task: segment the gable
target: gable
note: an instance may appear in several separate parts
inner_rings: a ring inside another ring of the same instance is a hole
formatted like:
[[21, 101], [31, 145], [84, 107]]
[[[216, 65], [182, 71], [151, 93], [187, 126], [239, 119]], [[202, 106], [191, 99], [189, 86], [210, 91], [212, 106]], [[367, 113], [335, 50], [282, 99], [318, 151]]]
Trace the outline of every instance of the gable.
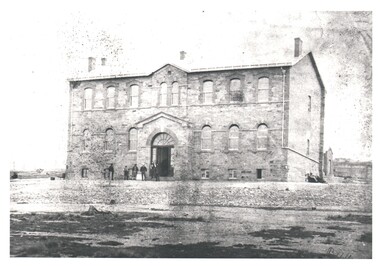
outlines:
[[184, 127], [190, 126], [191, 123], [185, 120], [172, 115], [168, 114], [164, 112], [161, 112], [154, 115], [141, 120], [136, 123], [137, 126], [141, 126], [142, 127], [147, 124], [149, 124], [158, 120], [162, 119], [169, 120], [178, 124]]

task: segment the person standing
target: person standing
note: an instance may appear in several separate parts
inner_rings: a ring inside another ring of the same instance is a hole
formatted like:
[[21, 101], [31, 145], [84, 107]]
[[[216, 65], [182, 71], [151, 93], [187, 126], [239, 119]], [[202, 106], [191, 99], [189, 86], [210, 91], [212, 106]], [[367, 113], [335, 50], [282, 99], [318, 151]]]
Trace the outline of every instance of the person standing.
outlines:
[[146, 181], [146, 175], [147, 169], [145, 165], [143, 164], [140, 169], [141, 174], [142, 178], [142, 181]]
[[139, 168], [138, 170], [137, 164], [133, 164], [135, 165], [132, 167], [132, 172], [133, 180], [136, 180], [136, 178]]
[[109, 171], [109, 175], [111, 180], [115, 179], [114, 178], [114, 168], [112, 162], [108, 169]]
[[129, 180], [129, 173], [128, 168], [126, 165], [124, 168], [124, 180]]
[[151, 167], [150, 171], [151, 169], [151, 179], [156, 178], [156, 174], [157, 170], [156, 166], [154, 162], [152, 162], [150, 169]]

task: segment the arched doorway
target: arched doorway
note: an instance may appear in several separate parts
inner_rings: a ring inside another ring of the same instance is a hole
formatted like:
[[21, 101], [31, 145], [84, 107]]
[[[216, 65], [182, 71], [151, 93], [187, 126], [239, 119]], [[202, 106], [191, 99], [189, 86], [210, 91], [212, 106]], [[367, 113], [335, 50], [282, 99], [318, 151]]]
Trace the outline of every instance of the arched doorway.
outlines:
[[157, 171], [160, 176], [173, 176], [172, 157], [174, 150], [174, 146], [175, 142], [173, 138], [169, 134], [165, 133], [159, 133], [153, 138], [151, 148], [151, 162], [154, 162], [157, 166]]

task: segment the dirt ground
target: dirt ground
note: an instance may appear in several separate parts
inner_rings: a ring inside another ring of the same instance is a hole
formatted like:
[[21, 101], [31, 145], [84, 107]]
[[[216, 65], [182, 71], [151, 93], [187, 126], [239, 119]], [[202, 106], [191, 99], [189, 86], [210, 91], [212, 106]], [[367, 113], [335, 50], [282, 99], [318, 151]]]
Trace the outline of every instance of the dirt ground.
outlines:
[[[52, 192], [46, 189], [58, 183], [36, 182], [11, 184], [10, 241], [10, 252], [12, 257], [89, 257], [206, 258], [372, 258], [372, 211], [365, 211], [366, 205], [351, 208], [335, 206], [314, 207], [306, 205], [298, 206], [290, 204], [286, 206], [261, 206], [241, 207], [224, 204], [186, 204], [181, 201], [156, 204], [132, 204], [119, 201], [102, 203], [97, 199], [86, 204], [73, 202], [69, 200], [57, 202], [53, 200], [42, 203], [37, 200]], [[85, 213], [91, 204], [104, 213]], [[161, 190], [173, 183], [162, 183], [158, 185], [145, 185], [156, 186]], [[28, 195], [29, 191], [39, 191], [41, 197]], [[258, 184], [263, 190], [267, 185], [273, 192], [273, 185]], [[199, 191], [206, 194], [207, 189]], [[283, 190], [281, 182], [278, 186]]]

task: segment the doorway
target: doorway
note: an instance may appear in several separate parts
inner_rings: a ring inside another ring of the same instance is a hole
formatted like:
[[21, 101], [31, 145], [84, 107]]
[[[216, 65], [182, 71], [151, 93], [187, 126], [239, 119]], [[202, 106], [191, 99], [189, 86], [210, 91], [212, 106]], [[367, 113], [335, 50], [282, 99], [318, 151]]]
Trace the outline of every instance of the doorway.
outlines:
[[161, 176], [169, 176], [170, 174], [171, 161], [170, 163], [171, 156], [171, 147], [157, 147], [157, 155], [156, 162], [158, 173]]
[[174, 141], [170, 135], [166, 133], [160, 133], [156, 135], [152, 142], [151, 153], [151, 162], [154, 162], [157, 166], [157, 172], [159, 176], [165, 177], [169, 176], [173, 176], [172, 155], [174, 148]]

